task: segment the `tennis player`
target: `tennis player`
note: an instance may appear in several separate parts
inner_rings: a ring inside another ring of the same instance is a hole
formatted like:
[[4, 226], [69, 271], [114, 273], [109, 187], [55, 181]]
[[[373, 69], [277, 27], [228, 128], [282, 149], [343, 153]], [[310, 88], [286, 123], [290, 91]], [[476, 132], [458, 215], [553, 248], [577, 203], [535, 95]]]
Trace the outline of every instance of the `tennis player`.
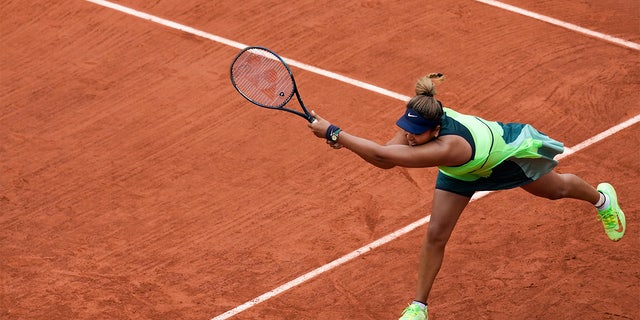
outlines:
[[419, 320], [428, 319], [427, 300], [434, 281], [443, 261], [445, 247], [460, 215], [476, 191], [500, 190], [519, 187], [534, 195], [552, 200], [566, 198], [584, 200], [594, 205], [608, 237], [614, 241], [620, 240], [625, 232], [625, 216], [619, 206], [615, 190], [609, 183], [600, 183], [596, 189], [574, 174], [554, 172], [557, 162], [553, 158], [564, 151], [563, 144], [538, 131], [529, 124], [495, 122], [457, 112], [442, 105], [436, 98], [436, 85], [445, 80], [443, 74], [430, 74], [417, 81], [415, 89], [416, 95], [407, 102], [405, 113], [395, 122], [400, 129], [384, 146], [349, 133], [312, 112], [318, 121], [308, 124], [316, 136], [325, 139], [334, 149], [345, 147], [376, 167], [387, 169], [397, 166], [413, 168], [424, 167], [439, 167], [433, 199], [431, 218], [420, 255], [417, 290], [414, 301], [403, 311], [400, 320]]

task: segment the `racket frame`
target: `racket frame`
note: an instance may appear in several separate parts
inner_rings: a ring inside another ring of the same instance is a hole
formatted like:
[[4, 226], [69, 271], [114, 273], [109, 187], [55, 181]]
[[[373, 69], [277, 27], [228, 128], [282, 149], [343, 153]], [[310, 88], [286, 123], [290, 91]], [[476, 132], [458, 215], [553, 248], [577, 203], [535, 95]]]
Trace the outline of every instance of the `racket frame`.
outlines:
[[[307, 109], [300, 96], [296, 82], [293, 73], [291, 69], [284, 59], [270, 49], [259, 46], [249, 46], [240, 51], [233, 60], [230, 67], [230, 79], [236, 91], [247, 100], [260, 107], [277, 110], [285, 111], [302, 117], [310, 123], [314, 122], [316, 120]], [[248, 50], [260, 50], [268, 52], [264, 56], [268, 58], [273, 58], [268, 55], [271, 55], [284, 65], [291, 79], [293, 89], [291, 94], [278, 106], [264, 105], [254, 100], [249, 97], [239, 89], [234, 78], [233, 72], [234, 66], [239, 58]], [[303, 112], [288, 108], [285, 107], [290, 101], [294, 93]]]

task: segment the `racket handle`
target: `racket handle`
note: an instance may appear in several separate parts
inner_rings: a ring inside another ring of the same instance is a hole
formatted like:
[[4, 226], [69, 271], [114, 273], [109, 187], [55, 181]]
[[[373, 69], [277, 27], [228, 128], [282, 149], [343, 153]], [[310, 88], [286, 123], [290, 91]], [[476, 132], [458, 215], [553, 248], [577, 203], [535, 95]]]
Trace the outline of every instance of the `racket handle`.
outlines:
[[309, 116], [308, 114], [307, 119], [309, 123], [314, 123], [318, 121], [316, 118], [310, 115]]

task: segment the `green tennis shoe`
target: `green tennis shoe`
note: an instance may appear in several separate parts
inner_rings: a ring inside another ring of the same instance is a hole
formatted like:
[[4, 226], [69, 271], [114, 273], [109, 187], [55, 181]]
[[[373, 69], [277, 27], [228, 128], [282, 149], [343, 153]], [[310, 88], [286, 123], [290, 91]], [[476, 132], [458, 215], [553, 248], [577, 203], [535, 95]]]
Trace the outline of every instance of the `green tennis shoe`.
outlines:
[[613, 241], [617, 241], [621, 239], [625, 233], [626, 227], [625, 215], [620, 208], [615, 190], [609, 183], [602, 183], [597, 186], [597, 190], [610, 198], [610, 205], [606, 208], [602, 210], [598, 210], [598, 219], [602, 221], [606, 234]]
[[405, 308], [399, 320], [428, 320], [428, 313], [427, 309], [423, 310], [417, 305], [415, 304], [411, 304]]

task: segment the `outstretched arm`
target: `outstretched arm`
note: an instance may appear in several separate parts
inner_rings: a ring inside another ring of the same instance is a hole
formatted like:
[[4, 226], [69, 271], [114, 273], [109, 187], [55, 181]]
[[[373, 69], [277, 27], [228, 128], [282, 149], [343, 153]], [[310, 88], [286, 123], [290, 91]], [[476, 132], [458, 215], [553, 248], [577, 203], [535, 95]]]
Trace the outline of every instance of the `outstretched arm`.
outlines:
[[[342, 131], [339, 135], [338, 143], [353, 152], [366, 161], [379, 168], [388, 169], [396, 166], [409, 167], [430, 167], [452, 163], [448, 156], [452, 154], [450, 151], [453, 145], [449, 139], [437, 139], [431, 142], [418, 146], [411, 146], [407, 145], [406, 140], [402, 140], [402, 132], [398, 132], [386, 145], [381, 145], [370, 140]], [[326, 139], [326, 133], [330, 123], [326, 120], [312, 112], [317, 121], [308, 125], [316, 136], [320, 138]]]
[[389, 169], [395, 167], [396, 163], [390, 158], [385, 156], [385, 152], [384, 147], [374, 142], [348, 133], [344, 131], [340, 133], [339, 139], [339, 143], [343, 146], [356, 154], [366, 161], [375, 166], [384, 169]]

